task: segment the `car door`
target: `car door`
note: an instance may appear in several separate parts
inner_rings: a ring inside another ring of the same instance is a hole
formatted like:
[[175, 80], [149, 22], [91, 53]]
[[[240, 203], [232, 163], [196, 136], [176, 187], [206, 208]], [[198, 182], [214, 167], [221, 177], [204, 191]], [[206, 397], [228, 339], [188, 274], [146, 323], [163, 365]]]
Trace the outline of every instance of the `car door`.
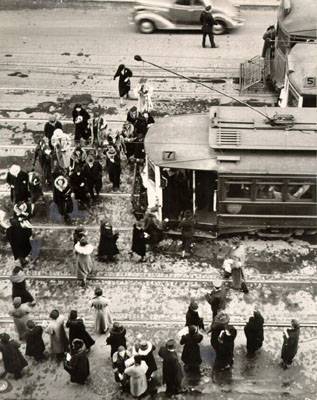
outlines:
[[191, 13], [192, 9], [191, 0], [175, 0], [171, 7], [170, 12], [171, 21], [177, 24], [181, 25], [190, 24], [192, 18]]
[[193, 25], [199, 25], [200, 23], [200, 16], [205, 7], [205, 2], [202, 0], [191, 0], [191, 19], [190, 23]]

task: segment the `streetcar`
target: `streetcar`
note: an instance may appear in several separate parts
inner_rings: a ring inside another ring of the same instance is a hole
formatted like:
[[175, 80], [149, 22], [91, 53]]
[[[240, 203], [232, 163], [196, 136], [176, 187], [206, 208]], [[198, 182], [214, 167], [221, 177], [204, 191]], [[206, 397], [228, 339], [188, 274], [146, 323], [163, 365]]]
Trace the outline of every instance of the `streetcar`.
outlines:
[[282, 111], [277, 107], [270, 107], [265, 109], [268, 119], [246, 107], [232, 107], [216, 106], [211, 108], [209, 114], [197, 114], [166, 117], [151, 127], [145, 139], [146, 160], [143, 175], [143, 183], [146, 188], [149, 207], [157, 210], [157, 216], [160, 221], [169, 221], [169, 227], [176, 226], [180, 217], [185, 210], [191, 210], [195, 218], [197, 228], [216, 236], [238, 232], [246, 232], [271, 235], [278, 234], [315, 234], [317, 230], [317, 195], [316, 190], [317, 168], [317, 114], [314, 109], [288, 108], [284, 110], [291, 119], [285, 126], [271, 123], [275, 114]]

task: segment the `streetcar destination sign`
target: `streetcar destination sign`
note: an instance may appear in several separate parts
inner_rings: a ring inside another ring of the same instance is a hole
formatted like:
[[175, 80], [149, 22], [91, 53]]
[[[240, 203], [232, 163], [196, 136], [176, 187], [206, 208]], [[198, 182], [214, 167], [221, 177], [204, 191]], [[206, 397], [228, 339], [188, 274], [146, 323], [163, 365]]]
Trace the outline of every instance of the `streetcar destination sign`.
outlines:
[[162, 157], [163, 161], [172, 161], [176, 160], [176, 152], [174, 151], [163, 151], [162, 153]]

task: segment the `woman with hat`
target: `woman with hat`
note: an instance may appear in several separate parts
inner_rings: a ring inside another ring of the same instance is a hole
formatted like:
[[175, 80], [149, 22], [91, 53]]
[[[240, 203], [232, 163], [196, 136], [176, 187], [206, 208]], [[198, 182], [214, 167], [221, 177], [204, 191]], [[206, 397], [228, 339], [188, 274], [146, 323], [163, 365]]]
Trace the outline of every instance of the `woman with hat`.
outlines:
[[77, 278], [82, 281], [82, 286], [84, 287], [86, 286], [87, 276], [92, 273], [93, 267], [93, 261], [91, 255], [94, 249], [94, 247], [90, 244], [88, 244], [86, 237], [82, 237], [79, 242], [76, 243], [74, 247], [75, 257], [75, 265], [77, 273]]
[[117, 245], [117, 241], [119, 234], [113, 232], [112, 225], [106, 220], [101, 220], [100, 227], [100, 235], [98, 248], [98, 252], [97, 256], [99, 261], [114, 261], [114, 258], [119, 252]]
[[31, 252], [32, 248], [30, 240], [32, 233], [32, 228], [31, 224], [26, 221], [20, 221], [15, 218], [10, 218], [10, 226], [7, 228], [6, 233], [7, 240], [9, 241], [12, 251], [15, 260], [19, 260], [21, 264], [22, 268], [28, 263], [27, 257]]
[[198, 304], [193, 300], [191, 300], [188, 310], [186, 314], [186, 322], [185, 326], [189, 326], [193, 325], [196, 326], [201, 329], [204, 330], [204, 326], [203, 319], [199, 316], [198, 309]]
[[63, 316], [59, 314], [59, 311], [55, 309], [51, 312], [49, 316], [51, 320], [45, 331], [50, 336], [51, 354], [56, 356], [57, 361], [61, 361], [64, 357], [64, 353], [67, 351], [69, 342], [65, 331], [64, 324], [64, 320]]
[[103, 290], [99, 287], [95, 289], [95, 296], [91, 302], [91, 306], [95, 311], [95, 330], [97, 334], [102, 334], [106, 333], [109, 329], [113, 322], [111, 314], [108, 305], [108, 301], [103, 295]]
[[248, 356], [254, 355], [257, 350], [261, 348], [263, 343], [264, 337], [264, 332], [263, 327], [264, 323], [264, 319], [259, 311], [257, 309], [253, 311], [253, 316], [249, 318], [249, 320], [245, 326], [244, 330], [247, 341], [246, 348], [247, 346], [247, 352]]
[[234, 341], [236, 337], [237, 333], [236, 329], [230, 325], [225, 329], [221, 331], [218, 337], [218, 344], [216, 352], [216, 357], [214, 366], [215, 370], [222, 370], [227, 369], [232, 367], [234, 358]]
[[131, 83], [130, 79], [132, 76], [132, 71], [123, 64], [120, 64], [114, 76], [114, 81], [118, 76], [119, 78], [119, 87], [120, 106], [124, 106], [123, 101], [124, 97], [128, 98], [129, 96], [129, 92], [131, 88]]
[[106, 155], [107, 160], [106, 161], [107, 168], [109, 179], [113, 186], [113, 191], [115, 191], [119, 190], [120, 186], [121, 164], [119, 152], [116, 147], [112, 144], [109, 144], [107, 148]]
[[188, 327], [188, 334], [182, 336], [179, 344], [184, 345], [181, 358], [185, 365], [185, 370], [199, 372], [199, 367], [202, 362], [199, 344], [202, 340], [204, 336], [199, 333], [197, 326], [192, 325]]
[[207, 333], [211, 333], [211, 337], [210, 341], [213, 348], [216, 353], [219, 346], [218, 338], [222, 330], [226, 329], [229, 325], [230, 319], [228, 314], [227, 314], [223, 311], [219, 311], [213, 320], [211, 325], [210, 328]]
[[298, 321], [292, 318], [291, 323], [291, 328], [285, 329], [283, 333], [283, 343], [281, 355], [282, 360], [281, 365], [283, 369], [287, 369], [292, 363], [293, 359], [297, 353], [298, 349], [299, 338], [300, 330], [300, 325]]
[[72, 195], [72, 190], [66, 177], [62, 175], [58, 175], [54, 180], [53, 195], [53, 200], [57, 207], [59, 212], [64, 218], [65, 222], [69, 222], [70, 220], [69, 214], [73, 211], [73, 203], [71, 195]]
[[13, 269], [11, 277], [10, 275], [10, 280], [12, 284], [12, 299], [13, 299], [17, 297], [21, 298], [21, 302], [22, 304], [26, 303], [30, 303], [31, 306], [35, 305], [35, 302], [33, 297], [27, 289], [26, 286], [26, 277], [24, 273], [22, 268], [18, 266], [17, 266]]
[[19, 165], [13, 164], [9, 169], [7, 174], [6, 181], [10, 187], [11, 195], [11, 202], [16, 203], [22, 201], [27, 202], [30, 196], [28, 185], [29, 182], [27, 173], [23, 171]]
[[87, 353], [84, 348], [84, 342], [79, 339], [74, 339], [72, 343], [72, 353], [69, 360], [66, 359], [64, 365], [64, 369], [69, 373], [71, 378], [71, 382], [81, 384], [85, 384], [87, 379], [90, 374], [90, 367], [88, 358]]
[[125, 347], [121, 345], [113, 355], [112, 358], [113, 372], [114, 370], [115, 380], [116, 382], [120, 383], [123, 390], [129, 390], [129, 378], [128, 376], [124, 374], [124, 372], [126, 368], [126, 364], [127, 360], [131, 359], [131, 355], [129, 352]]
[[22, 304], [21, 302], [21, 298], [16, 296], [13, 300], [13, 308], [9, 311], [9, 315], [12, 315], [16, 330], [21, 341], [25, 339], [25, 335], [27, 331], [27, 323], [30, 318], [29, 315], [30, 311], [31, 311], [27, 304]]
[[132, 243], [131, 250], [131, 257], [133, 253], [135, 253], [141, 257], [139, 261], [142, 262], [144, 261], [144, 258], [146, 254], [146, 239], [142, 221], [138, 221], [137, 220], [133, 226]]
[[134, 358], [134, 365], [126, 368], [124, 374], [130, 377], [130, 392], [132, 396], [138, 398], [142, 396], [146, 391], [148, 387], [147, 383], [146, 374], [148, 367], [147, 365], [140, 355], [136, 355]]
[[75, 104], [72, 114], [73, 122], [75, 126], [75, 142], [76, 144], [80, 144], [81, 139], [85, 140], [86, 142], [89, 140], [90, 134], [91, 133], [88, 128], [88, 122], [90, 118], [90, 116], [88, 112], [83, 108], [81, 104]]
[[2, 354], [2, 359], [4, 367], [4, 374], [1, 376], [4, 377], [8, 373], [13, 374], [15, 379], [20, 379], [22, 376], [22, 371], [24, 367], [27, 367], [28, 363], [23, 356], [19, 350], [20, 344], [13, 340], [10, 340], [10, 336], [6, 333], [2, 333], [0, 336], [0, 351]]
[[179, 228], [181, 229], [182, 241], [182, 257], [185, 257], [186, 252], [187, 253], [191, 253], [192, 251], [191, 247], [194, 234], [195, 221], [193, 217], [192, 213], [189, 209], [184, 212], [184, 215], [179, 224]]
[[89, 350], [95, 343], [95, 342], [87, 331], [84, 323], [83, 319], [79, 318], [76, 310], [71, 310], [68, 320], [66, 323], [66, 328], [70, 329], [69, 330], [69, 342], [72, 343], [75, 339], [79, 339], [83, 341], [87, 350]]
[[166, 383], [166, 395], [169, 396], [179, 394], [182, 390], [183, 371], [176, 352], [174, 339], [171, 339], [166, 342], [166, 345], [161, 347], [158, 352], [159, 356], [163, 359], [163, 366], [162, 370], [163, 378], [163, 384]]
[[137, 346], [133, 346], [132, 351], [132, 355], [134, 356], [139, 355], [146, 363], [148, 368], [146, 374], [147, 379], [150, 380], [154, 372], [157, 371], [157, 365], [154, 356], [154, 352], [156, 348], [151, 342], [143, 339], [142, 338], [140, 342]]
[[117, 351], [120, 346], [123, 346], [124, 348], [128, 347], [126, 345], [126, 329], [118, 322], [114, 322], [112, 327], [110, 330], [110, 334], [107, 338], [106, 341], [107, 345], [111, 345], [111, 358], [116, 351]]
[[40, 325], [36, 325], [31, 319], [26, 324], [28, 329], [25, 335], [26, 344], [26, 348], [25, 355], [32, 357], [37, 361], [42, 361], [46, 359], [44, 352], [45, 350], [45, 345], [42, 337], [43, 333], [43, 329]]

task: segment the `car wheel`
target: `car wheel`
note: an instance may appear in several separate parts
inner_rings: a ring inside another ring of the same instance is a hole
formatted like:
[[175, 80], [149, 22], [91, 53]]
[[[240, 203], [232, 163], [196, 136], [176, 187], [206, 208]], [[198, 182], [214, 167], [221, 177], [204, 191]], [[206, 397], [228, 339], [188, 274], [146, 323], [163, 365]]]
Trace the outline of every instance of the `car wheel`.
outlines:
[[144, 19], [139, 22], [139, 31], [144, 34], [150, 34], [154, 32], [155, 28], [155, 26], [153, 22], [149, 20]]
[[224, 22], [219, 20], [215, 20], [215, 25], [213, 27], [213, 31], [214, 35], [220, 35], [225, 33], [227, 29], [226, 26], [226, 24]]

